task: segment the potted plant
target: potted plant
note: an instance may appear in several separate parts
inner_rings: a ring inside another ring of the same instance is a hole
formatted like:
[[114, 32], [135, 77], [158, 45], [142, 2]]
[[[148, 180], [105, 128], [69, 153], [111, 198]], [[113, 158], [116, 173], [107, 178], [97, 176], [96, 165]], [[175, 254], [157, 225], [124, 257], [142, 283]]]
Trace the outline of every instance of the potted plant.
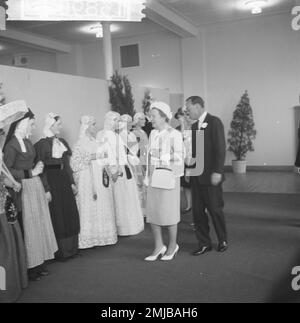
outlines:
[[127, 76], [122, 76], [116, 71], [112, 77], [109, 88], [110, 102], [112, 110], [121, 114], [127, 114], [133, 117], [135, 113], [134, 104], [134, 100], [131, 85], [129, 80]]
[[233, 119], [231, 123], [231, 128], [229, 132], [229, 137], [228, 139], [229, 149], [227, 149], [235, 155], [236, 159], [232, 161], [233, 171], [234, 173], [241, 174], [246, 173], [247, 163], [246, 158], [248, 152], [254, 151], [254, 145], [253, 143], [256, 137], [257, 133], [255, 129], [255, 125], [253, 117], [253, 113], [250, 102], [247, 90], [242, 97], [233, 114]]

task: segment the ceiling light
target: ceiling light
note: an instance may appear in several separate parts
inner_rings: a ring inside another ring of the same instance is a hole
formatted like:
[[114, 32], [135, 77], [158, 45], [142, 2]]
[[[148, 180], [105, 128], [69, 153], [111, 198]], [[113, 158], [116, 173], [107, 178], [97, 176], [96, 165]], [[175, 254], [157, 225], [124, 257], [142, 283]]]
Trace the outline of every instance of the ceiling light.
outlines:
[[244, 2], [244, 4], [245, 6], [251, 8], [251, 10], [252, 14], [258, 14], [262, 13], [262, 9], [268, 2], [268, 0], [248, 0]]
[[[102, 24], [99, 22], [100, 23], [84, 25], [83, 27], [80, 27], [79, 31], [90, 34], [95, 34], [97, 38], [102, 38], [103, 36], [103, 31]], [[110, 25], [110, 29], [112, 33], [113, 33], [120, 30], [120, 26], [119, 25], [114, 23]]]
[[96, 38], [102, 38], [103, 36], [103, 28], [101, 24], [100, 23], [94, 26], [90, 27], [91, 32], [97, 33], [96, 34]]
[[251, 11], [252, 13], [253, 14], [258, 14], [262, 13], [262, 8], [260, 7], [254, 7], [254, 9], [253, 7]]

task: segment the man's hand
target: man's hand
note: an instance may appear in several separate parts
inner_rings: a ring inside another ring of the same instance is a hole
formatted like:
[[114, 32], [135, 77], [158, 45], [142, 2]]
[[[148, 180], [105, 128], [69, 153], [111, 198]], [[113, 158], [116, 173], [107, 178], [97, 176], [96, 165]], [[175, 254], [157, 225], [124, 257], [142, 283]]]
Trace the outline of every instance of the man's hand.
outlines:
[[213, 186], [218, 186], [222, 181], [222, 174], [217, 173], [213, 173], [211, 176], [211, 182]]
[[78, 194], [78, 190], [76, 186], [77, 185], [72, 184], [72, 186], [73, 194], [76, 195]]
[[51, 203], [52, 199], [52, 196], [50, 192], [47, 192], [46, 195], [47, 200], [48, 204]]

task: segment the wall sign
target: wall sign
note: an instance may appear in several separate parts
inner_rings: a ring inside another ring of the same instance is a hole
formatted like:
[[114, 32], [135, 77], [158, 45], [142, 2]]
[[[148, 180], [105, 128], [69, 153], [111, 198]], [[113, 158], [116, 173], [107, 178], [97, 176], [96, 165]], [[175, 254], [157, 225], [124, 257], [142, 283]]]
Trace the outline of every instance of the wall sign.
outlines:
[[292, 10], [292, 15], [295, 16], [292, 21], [292, 29], [296, 31], [300, 30], [300, 6], [295, 6]]
[[8, 20], [35, 20], [40, 21], [44, 20], [49, 21], [73, 21], [77, 20], [90, 21], [140, 21], [146, 16], [141, 12], [145, 7], [145, 0], [8, 0]]

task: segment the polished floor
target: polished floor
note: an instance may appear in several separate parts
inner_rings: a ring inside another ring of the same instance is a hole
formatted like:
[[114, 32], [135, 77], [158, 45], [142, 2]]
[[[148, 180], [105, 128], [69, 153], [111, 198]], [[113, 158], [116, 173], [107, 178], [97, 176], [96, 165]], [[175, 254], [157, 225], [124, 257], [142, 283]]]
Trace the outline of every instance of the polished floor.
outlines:
[[292, 172], [249, 172], [243, 175], [239, 175], [231, 173], [226, 173], [226, 181], [224, 184], [224, 192], [250, 193], [262, 193], [285, 194], [300, 194], [300, 175]]
[[[152, 251], [153, 241], [151, 232], [148, 226], [144, 232], [137, 236], [119, 239], [118, 245], [83, 251], [83, 257], [63, 263], [55, 262], [49, 265], [50, 276], [30, 285], [18, 302], [93, 302], [98, 303], [139, 302], [143, 303], [170, 302], [190, 303], [197, 302], [300, 302], [300, 292], [294, 292], [291, 287], [293, 267], [300, 265], [300, 200], [298, 194], [225, 193], [226, 205], [225, 209], [228, 228], [230, 249], [224, 255], [214, 251], [201, 257], [194, 257], [190, 255], [197, 245], [191, 222], [191, 215], [183, 215], [179, 230], [179, 239], [180, 251], [176, 259], [170, 262], [147, 263], [142, 259]], [[216, 239], [213, 233], [214, 243]]]

